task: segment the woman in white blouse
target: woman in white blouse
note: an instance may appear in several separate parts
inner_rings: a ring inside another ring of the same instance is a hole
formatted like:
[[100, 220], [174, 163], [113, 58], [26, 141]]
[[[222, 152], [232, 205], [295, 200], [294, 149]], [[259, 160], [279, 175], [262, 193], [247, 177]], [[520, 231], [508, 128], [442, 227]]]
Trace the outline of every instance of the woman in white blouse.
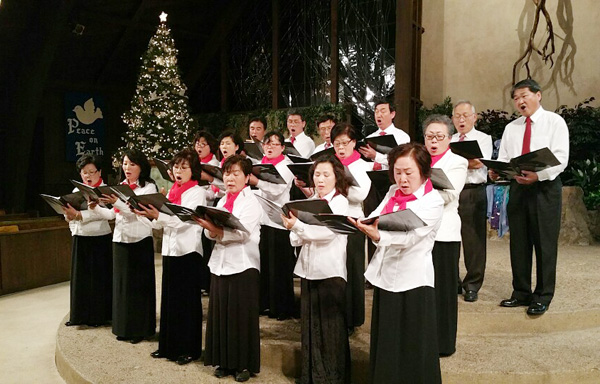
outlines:
[[430, 157], [423, 144], [407, 143], [394, 148], [388, 155], [389, 173], [394, 182], [383, 201], [370, 216], [375, 216], [404, 209], [410, 209], [425, 222], [425, 226], [406, 232], [378, 230], [378, 220], [369, 226], [356, 220], [355, 225], [375, 242], [377, 249], [364, 275], [374, 287], [371, 330], [370, 373], [372, 383], [441, 383], [441, 376], [438, 352], [432, 248], [442, 219], [444, 202], [439, 193], [433, 189], [430, 180]]
[[[337, 157], [350, 172], [359, 186], [351, 186], [348, 193], [349, 208], [348, 215], [357, 218], [364, 218], [363, 202], [368, 195], [371, 187], [371, 181], [366, 172], [372, 170], [373, 164], [364, 161], [359, 153], [355, 148], [359, 137], [358, 133], [352, 125], [347, 123], [340, 123], [335, 125], [331, 132], [331, 138]], [[354, 328], [363, 324], [365, 320], [365, 281], [364, 277], [365, 265], [365, 236], [360, 232], [348, 236], [347, 255], [347, 286], [346, 291], [347, 299], [347, 320], [350, 334]]]
[[[151, 205], [147, 207], [141, 206], [141, 211], [136, 210], [140, 220], [147, 223], [149, 218], [154, 229], [163, 229], [163, 238], [162, 245], [163, 265], [159, 343], [158, 349], [150, 355], [155, 358], [163, 357], [183, 365], [200, 358], [202, 350], [202, 336], [201, 267], [203, 250], [201, 238], [202, 228], [196, 224], [183, 222], [177, 217], [160, 212]], [[170, 163], [175, 183], [167, 195], [170, 202], [193, 209], [200, 205], [206, 205], [206, 191], [198, 185], [201, 169], [196, 153], [191, 150], [183, 150], [175, 155]]]
[[[261, 285], [260, 295], [261, 305], [260, 309], [261, 313], [268, 313], [269, 317], [284, 320], [296, 314], [293, 281], [293, 272], [296, 259], [289, 238], [289, 231], [277, 226], [267, 220], [261, 227], [261, 239], [259, 247], [261, 255]], [[290, 190], [295, 177], [286, 164], [292, 163], [283, 153], [285, 147], [283, 134], [272, 131], [263, 136], [263, 146], [264, 156], [261, 161], [262, 164], [272, 164], [287, 183], [278, 184], [259, 179], [251, 173], [249, 180], [249, 184], [258, 188], [257, 194], [281, 206], [289, 202], [290, 198]]]
[[[303, 246], [293, 273], [301, 278], [302, 370], [301, 379], [296, 381], [302, 383], [350, 383], [350, 354], [346, 318], [346, 254], [347, 236], [336, 234], [324, 226], [309, 225], [299, 220], [290, 211], [290, 217], [281, 216], [285, 227], [291, 231], [290, 238], [293, 246]], [[346, 197], [349, 186], [343, 165], [334, 156], [319, 158], [313, 165], [309, 173], [315, 189], [313, 198], [326, 200], [334, 214], [348, 215], [348, 201]]]
[[[119, 199], [114, 194], [105, 196], [100, 200], [106, 204], [111, 204], [114, 209], [109, 209], [98, 206], [90, 206], [93, 210], [107, 219], [115, 219], [115, 224], [113, 236], [113, 291], [112, 332], [117, 336], [117, 340], [128, 341], [135, 344], [154, 335], [156, 326], [156, 292], [152, 230], [150, 226], [139, 221], [129, 205]], [[150, 177], [150, 165], [145, 155], [137, 149], [130, 149], [125, 151], [121, 159], [123, 172], [125, 176], [123, 183], [129, 185], [137, 195], [157, 193], [157, 186]]]
[[[106, 219], [97, 214], [92, 210], [77, 210], [68, 204], [64, 214], [73, 236], [70, 290], [70, 317], [65, 326], [84, 325], [97, 326], [109, 323], [112, 317], [112, 266], [111, 229]], [[87, 185], [94, 187], [105, 185], [101, 177], [100, 159], [94, 155], [86, 154], [78, 159], [76, 166], [83, 182]]]
[[250, 375], [260, 372], [259, 292], [259, 279], [260, 263], [259, 246], [262, 209], [255, 195], [247, 185], [252, 168], [251, 161], [239, 155], [234, 155], [227, 158], [223, 165], [224, 187], [227, 194], [218, 202], [217, 207], [227, 210], [238, 219], [247, 231], [220, 226], [205, 218], [196, 218], [197, 222], [204, 228], [209, 238], [216, 241], [209, 264], [212, 276], [207, 320], [204, 365], [218, 366], [214, 374], [218, 379], [234, 373], [236, 382], [249, 381]]
[[436, 307], [438, 330], [438, 342], [440, 356], [450, 356], [456, 351], [456, 344], [458, 307], [456, 289], [458, 282], [458, 263], [460, 251], [461, 233], [461, 220], [458, 212], [459, 198], [467, 176], [468, 160], [451, 152], [449, 146], [454, 128], [451, 120], [446, 115], [431, 115], [423, 123], [425, 145], [432, 159], [430, 167], [442, 169], [452, 184], [453, 189], [443, 190], [439, 192], [444, 201], [444, 210], [442, 223], [435, 239], [435, 244], [432, 252], [435, 274]]

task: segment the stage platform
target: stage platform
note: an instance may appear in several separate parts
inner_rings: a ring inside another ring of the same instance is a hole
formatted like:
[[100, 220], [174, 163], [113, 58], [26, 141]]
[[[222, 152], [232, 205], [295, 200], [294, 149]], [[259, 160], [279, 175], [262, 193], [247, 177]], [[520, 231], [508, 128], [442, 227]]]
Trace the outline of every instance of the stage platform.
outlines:
[[[499, 301], [511, 295], [511, 281], [508, 242], [499, 240], [488, 240], [488, 266], [484, 283], [476, 303], [465, 303], [459, 295], [459, 315], [457, 349], [456, 354], [441, 359], [443, 383], [578, 383], [600, 383], [600, 245], [586, 247], [560, 246], [559, 253], [556, 295], [547, 313], [539, 317], [530, 317], [525, 313], [526, 307], [504, 308], [498, 306]], [[151, 358], [150, 353], [157, 349], [157, 338], [134, 345], [116, 340], [110, 328], [66, 327], [61, 323], [57, 331], [56, 354], [57, 369], [67, 383], [220, 383], [235, 382], [233, 378], [216, 379], [213, 375], [213, 367], [204, 367], [202, 359], [184, 366], [164, 360]], [[261, 316], [261, 372], [249, 381], [257, 383], [293, 383], [298, 373], [300, 357], [300, 321], [293, 319], [282, 322]], [[366, 290], [367, 322], [350, 337], [353, 368], [353, 383], [367, 383], [369, 357], [369, 334], [372, 291]], [[160, 297], [161, 258], [156, 257], [157, 297]], [[209, 299], [203, 298], [205, 316]]]

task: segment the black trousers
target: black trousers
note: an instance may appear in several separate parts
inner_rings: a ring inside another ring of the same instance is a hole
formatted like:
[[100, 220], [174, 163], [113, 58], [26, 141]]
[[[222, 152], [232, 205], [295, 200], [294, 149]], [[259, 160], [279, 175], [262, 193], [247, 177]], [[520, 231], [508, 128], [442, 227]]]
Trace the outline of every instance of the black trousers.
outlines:
[[371, 328], [370, 359], [370, 383], [375, 384], [442, 383], [437, 342], [435, 292], [432, 287], [423, 286], [403, 292], [391, 292], [378, 288], [374, 288]]
[[365, 235], [360, 233], [348, 235], [346, 266], [347, 270], [346, 301], [347, 305], [346, 310], [347, 327], [358, 327], [365, 323], [365, 280], [364, 276], [365, 268]]
[[448, 356], [454, 353], [456, 349], [457, 319], [458, 313], [458, 304], [456, 291], [458, 271], [458, 260], [460, 249], [460, 242], [447, 242], [435, 241], [432, 253], [435, 275], [435, 294], [437, 321], [437, 328], [439, 351], [440, 355]]
[[[542, 181], [527, 186], [512, 182], [507, 210], [510, 229], [510, 253], [513, 281], [513, 290], [512, 297], [520, 300], [540, 302], [547, 305], [551, 302], [555, 289], [558, 240], [560, 227], [562, 200], [562, 181], [558, 178], [552, 181]], [[532, 268], [532, 255], [534, 247], [536, 258], [536, 285], [533, 293], [531, 284]]]
[[461, 233], [465, 267], [467, 272], [462, 282], [462, 286], [465, 291], [471, 290], [477, 292], [481, 288], [484, 278], [486, 262], [486, 247], [487, 225], [486, 221], [487, 207], [487, 199], [485, 185], [481, 184], [471, 188], [465, 187], [460, 194], [458, 212], [462, 222], [461, 229]]

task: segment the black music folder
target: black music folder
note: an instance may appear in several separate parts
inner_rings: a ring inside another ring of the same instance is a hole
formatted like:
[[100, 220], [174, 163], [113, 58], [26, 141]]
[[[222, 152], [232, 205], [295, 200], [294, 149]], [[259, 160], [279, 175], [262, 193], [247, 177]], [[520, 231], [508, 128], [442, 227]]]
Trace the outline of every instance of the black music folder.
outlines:
[[169, 176], [168, 170], [170, 169], [168, 161], [163, 160], [156, 158], [153, 159], [155, 165], [159, 171], [163, 179], [169, 182], [173, 182], [170, 175]]
[[431, 168], [431, 178], [432, 184], [435, 189], [444, 190], [455, 190], [451, 182], [447, 176], [441, 168]]
[[216, 225], [242, 231], [248, 233], [250, 233], [235, 216], [223, 208], [211, 207], [199, 205], [194, 210], [183, 206], [168, 202], [164, 204], [168, 209], [182, 221], [197, 224], [197, 222], [193, 220], [192, 216], [203, 218], [206, 216], [210, 218]]
[[382, 136], [367, 137], [357, 143], [356, 147], [358, 148], [367, 144], [372, 147], [375, 151], [387, 155], [394, 148], [398, 145], [394, 135], [380, 135]]
[[321, 151], [313, 153], [310, 157], [309, 159], [313, 161], [314, 161], [321, 157], [327, 157], [335, 155], [335, 151], [333, 147], [331, 147]]
[[259, 142], [251, 141], [248, 141], [244, 142], [244, 150], [247, 155], [252, 158], [260, 161], [263, 158], [264, 154], [262, 147], [262, 144]]
[[315, 219], [315, 215], [322, 213], [332, 213], [332, 212], [327, 201], [318, 199], [313, 199], [297, 200], [291, 201], [281, 206], [261, 196], [257, 195], [257, 199], [265, 211], [268, 217], [275, 223], [283, 227], [283, 223], [280, 215], [289, 216], [290, 211], [301, 221], [307, 224], [318, 225], [323, 225], [321, 222]]
[[313, 186], [309, 182], [309, 171], [313, 163], [311, 162], [306, 162], [302, 163], [298, 163], [288, 164], [288, 168], [299, 180], [304, 182], [308, 186]]
[[398, 231], [407, 232], [422, 227], [426, 226], [426, 223], [410, 209], [405, 209], [390, 213], [387, 213], [382, 215], [361, 220], [364, 224], [372, 224], [378, 217], [379, 219], [378, 229], [388, 231]]
[[81, 191], [57, 197], [45, 194], [40, 194], [41, 197], [53, 208], [55, 212], [61, 215], [64, 215], [63, 207], [67, 208], [67, 204], [69, 204], [75, 209], [79, 211], [87, 210], [87, 200]]
[[151, 205], [161, 212], [171, 215], [174, 214], [166, 207], [165, 203], [169, 202], [167, 197], [160, 193], [153, 193], [151, 194], [138, 195], [130, 196], [127, 201], [134, 209], [141, 210], [140, 204], [141, 204], [147, 207]]
[[98, 203], [100, 206], [105, 207], [110, 209], [112, 206], [109, 204], [103, 204], [98, 200], [105, 195], [110, 195], [115, 194], [125, 202], [127, 202], [127, 198], [135, 194], [131, 188], [127, 184], [122, 184], [111, 186], [106, 186], [92, 187], [80, 182], [74, 180], [70, 180], [72, 184], [82, 192], [86, 199]]
[[252, 172], [259, 180], [263, 180], [271, 183], [278, 184], [288, 184], [286, 182], [273, 164], [267, 164], [256, 164], [252, 166]]
[[450, 145], [452, 152], [463, 157], [467, 159], [480, 159], [484, 157], [481, 151], [481, 148], [476, 140], [470, 140], [464, 141], [451, 142]]
[[302, 156], [290, 141], [285, 141], [284, 144], [285, 148], [284, 149], [284, 154], [288, 155], [292, 155], [300, 157], [302, 157]]
[[521, 175], [523, 170], [537, 172], [550, 167], [560, 165], [560, 163], [553, 153], [547, 147], [513, 158], [509, 162], [505, 162], [494, 160], [480, 159], [488, 168], [493, 170], [502, 177], [509, 179], [511, 179], [518, 175]]
[[[371, 180], [373, 185], [376, 190], [384, 195], [388, 192], [389, 188], [392, 184], [392, 182], [389, 178], [388, 170], [380, 170], [378, 171], [368, 171], [367, 174]], [[453, 190], [454, 188], [447, 176], [442, 169], [438, 168], [431, 168], [431, 176], [432, 186], [436, 189], [442, 190], [446, 189], [449, 190]]]
[[223, 173], [222, 169], [218, 166], [207, 164], [201, 164], [201, 166], [202, 170], [214, 178], [216, 178], [222, 181], [223, 179]]

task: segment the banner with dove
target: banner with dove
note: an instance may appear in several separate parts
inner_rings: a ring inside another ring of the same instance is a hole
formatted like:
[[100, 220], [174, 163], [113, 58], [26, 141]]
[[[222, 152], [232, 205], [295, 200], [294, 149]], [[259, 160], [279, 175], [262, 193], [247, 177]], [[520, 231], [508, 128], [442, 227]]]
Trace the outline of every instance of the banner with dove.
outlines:
[[70, 92], [65, 94], [66, 143], [66, 161], [75, 162], [82, 154], [89, 153], [102, 156], [104, 155], [104, 146], [105, 126], [103, 113], [105, 104], [103, 96], [95, 94]]

